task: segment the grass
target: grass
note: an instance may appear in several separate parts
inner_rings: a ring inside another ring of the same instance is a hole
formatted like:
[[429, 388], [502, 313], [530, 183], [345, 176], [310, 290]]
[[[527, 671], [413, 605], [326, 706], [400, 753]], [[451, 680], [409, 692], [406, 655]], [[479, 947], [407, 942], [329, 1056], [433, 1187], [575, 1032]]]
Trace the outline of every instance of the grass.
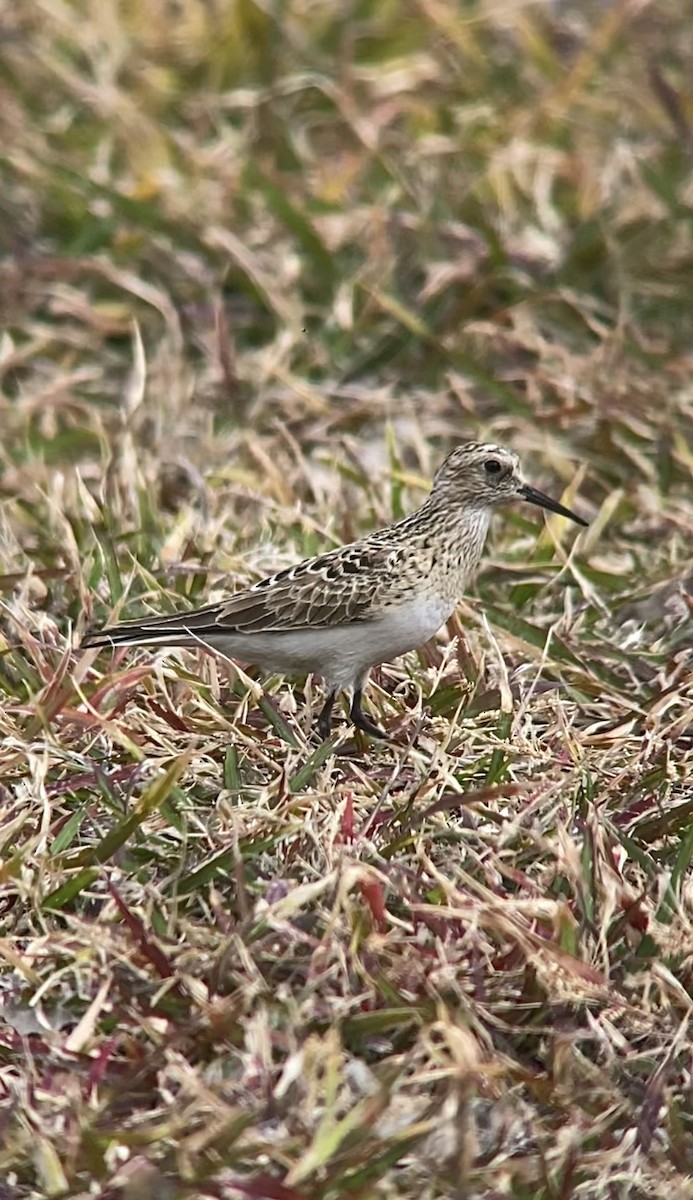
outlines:
[[[338, 6], [191, 0], [129, 4], [6, 4], [0, 53], [1, 558], [0, 751], [0, 1196], [308, 1200], [367, 1197], [631, 1200], [690, 1196], [693, 1159], [689, 1018], [693, 991], [691, 660], [691, 119], [687, 84], [693, 30], [680, 5], [358, 2]], [[367, 703], [393, 741], [373, 746], [341, 726], [328, 749], [309, 739], [320, 688], [257, 680], [202, 655], [80, 652], [78, 636], [88, 622], [193, 604], [388, 521], [420, 503], [432, 472], [450, 446], [474, 436], [511, 443], [536, 481], [591, 518], [584, 535], [520, 508], [497, 519], [479, 583], [435, 643], [376, 672]]]

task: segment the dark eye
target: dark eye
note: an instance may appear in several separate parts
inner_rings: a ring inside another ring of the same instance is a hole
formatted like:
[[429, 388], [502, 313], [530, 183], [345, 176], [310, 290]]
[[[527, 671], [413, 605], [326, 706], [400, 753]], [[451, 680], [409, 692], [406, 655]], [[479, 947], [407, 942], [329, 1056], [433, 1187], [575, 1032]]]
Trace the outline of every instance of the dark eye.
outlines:
[[487, 474], [492, 475], [497, 475], [501, 470], [501, 465], [499, 461], [495, 459], [490, 459], [485, 461], [484, 468]]

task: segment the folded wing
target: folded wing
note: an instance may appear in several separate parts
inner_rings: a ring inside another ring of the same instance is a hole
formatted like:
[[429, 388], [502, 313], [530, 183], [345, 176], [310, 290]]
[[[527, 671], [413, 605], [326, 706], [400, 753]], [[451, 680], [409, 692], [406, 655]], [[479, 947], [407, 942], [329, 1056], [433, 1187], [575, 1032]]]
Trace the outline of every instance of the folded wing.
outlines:
[[389, 578], [399, 559], [399, 549], [380, 545], [375, 541], [346, 547], [300, 563], [263, 580], [221, 602], [188, 612], [138, 620], [87, 632], [82, 640], [82, 647], [162, 643], [174, 646], [187, 646], [214, 641], [226, 634], [248, 635], [309, 627], [326, 627], [363, 621], [377, 615], [382, 595], [387, 591]]

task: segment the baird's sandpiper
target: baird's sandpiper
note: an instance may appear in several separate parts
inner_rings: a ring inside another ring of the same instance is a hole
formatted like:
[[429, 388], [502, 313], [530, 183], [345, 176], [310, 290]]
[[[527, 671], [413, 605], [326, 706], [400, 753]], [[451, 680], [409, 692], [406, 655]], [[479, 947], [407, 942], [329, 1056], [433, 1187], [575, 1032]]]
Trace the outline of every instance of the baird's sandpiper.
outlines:
[[416, 512], [359, 540], [285, 569], [218, 603], [190, 612], [142, 619], [86, 633], [83, 647], [163, 644], [173, 647], [203, 647], [269, 672], [322, 676], [329, 692], [318, 719], [319, 733], [326, 738], [330, 732], [333, 703], [340, 690], [352, 689], [351, 720], [356, 727], [379, 738], [387, 736], [362, 712], [362, 692], [371, 667], [416, 648], [433, 636], [454, 611], [480, 561], [493, 509], [522, 499], [585, 526], [587, 522], [556, 501], [524, 482], [517, 455], [494, 444], [467, 443], [453, 450], [436, 473], [429, 496]]

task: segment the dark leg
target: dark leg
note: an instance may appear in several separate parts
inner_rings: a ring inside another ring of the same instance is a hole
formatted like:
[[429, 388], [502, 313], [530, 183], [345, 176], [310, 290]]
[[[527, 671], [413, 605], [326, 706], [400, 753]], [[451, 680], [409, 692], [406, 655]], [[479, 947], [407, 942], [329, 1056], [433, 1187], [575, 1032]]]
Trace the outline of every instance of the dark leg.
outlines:
[[329, 694], [321, 711], [318, 717], [317, 726], [320, 735], [325, 741], [329, 738], [331, 730], [331, 725], [332, 711], [336, 695], [336, 689], [329, 693]]
[[362, 710], [361, 704], [362, 698], [362, 686], [357, 686], [354, 690], [350, 714], [352, 722], [356, 728], [374, 737], [381, 739], [388, 740], [388, 735], [366, 717]]

